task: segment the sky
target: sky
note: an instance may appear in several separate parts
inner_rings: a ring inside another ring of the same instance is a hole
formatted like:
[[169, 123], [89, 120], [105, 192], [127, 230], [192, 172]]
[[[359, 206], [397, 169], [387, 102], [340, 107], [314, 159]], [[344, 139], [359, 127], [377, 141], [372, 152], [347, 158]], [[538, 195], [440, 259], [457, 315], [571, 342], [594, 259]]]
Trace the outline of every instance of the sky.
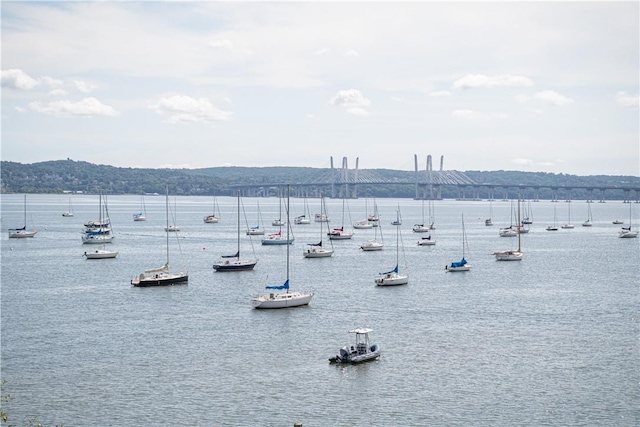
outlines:
[[443, 155], [445, 170], [516, 170], [584, 175], [640, 175], [639, 67], [640, 63], [640, 2], [482, 2], [385, 1], [369, 2], [189, 2], [28, 2], [1, 1], [2, 131], [1, 160], [25, 163], [67, 159], [134, 168], [200, 168], [224, 166], [280, 166], [329, 167], [331, 157], [338, 168], [346, 157], [349, 168], [374, 169], [414, 170], [414, 155], [422, 171], [430, 154], [436, 170]]

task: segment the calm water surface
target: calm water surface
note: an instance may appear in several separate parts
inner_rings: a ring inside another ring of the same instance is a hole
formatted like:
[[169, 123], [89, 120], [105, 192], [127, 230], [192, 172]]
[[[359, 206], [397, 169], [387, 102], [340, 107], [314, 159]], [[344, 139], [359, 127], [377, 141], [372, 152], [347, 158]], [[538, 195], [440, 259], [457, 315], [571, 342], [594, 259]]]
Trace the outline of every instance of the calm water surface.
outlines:
[[[253, 272], [215, 273], [211, 265], [221, 255], [236, 252], [236, 199], [218, 197], [222, 218], [219, 224], [204, 224], [202, 218], [213, 210], [211, 197], [171, 197], [173, 216], [183, 231], [171, 239], [171, 266], [189, 270], [189, 285], [157, 288], [133, 288], [128, 281], [145, 269], [162, 265], [165, 258], [165, 197], [145, 197], [148, 221], [134, 222], [131, 215], [140, 209], [140, 196], [109, 196], [109, 207], [116, 238], [109, 247], [121, 253], [114, 260], [86, 260], [81, 254], [93, 246], [81, 244], [80, 233], [84, 222], [98, 217], [98, 196], [72, 196], [75, 218], [62, 218], [70, 199], [61, 195], [28, 195], [27, 225], [40, 230], [34, 239], [7, 239], [7, 228], [23, 226], [23, 195], [2, 195], [2, 306], [2, 377], [13, 400], [4, 406], [15, 424], [36, 414], [45, 425], [96, 426], [196, 425], [201, 426], [292, 426], [296, 421], [308, 426], [536, 425], [633, 426], [640, 424], [638, 296], [640, 239], [618, 239], [614, 218], [629, 222], [629, 205], [618, 201], [591, 204], [595, 226], [582, 228], [588, 209], [583, 200], [570, 203], [574, 230], [544, 231], [554, 220], [554, 205], [560, 225], [568, 220], [568, 203], [531, 202], [533, 221], [530, 233], [522, 236], [523, 262], [495, 262], [491, 252], [516, 247], [517, 238], [498, 238], [498, 228], [510, 223], [511, 202], [493, 201], [493, 227], [484, 226], [490, 207], [488, 201], [435, 201], [436, 246], [420, 248], [410, 226], [422, 220], [422, 202], [405, 199], [377, 199], [385, 248], [382, 252], [362, 252], [358, 246], [375, 235], [373, 230], [355, 230], [354, 240], [334, 242], [335, 256], [328, 259], [302, 259], [304, 245], [318, 241], [320, 224], [294, 225], [290, 260], [292, 288], [316, 291], [310, 307], [260, 312], [251, 308], [250, 298], [269, 284], [281, 284], [286, 278], [286, 247], [261, 246], [259, 238], [242, 236], [242, 251], [250, 255], [253, 249], [260, 261]], [[327, 359], [354, 338], [346, 331], [362, 326], [374, 329], [371, 337], [384, 351], [379, 361], [359, 366], [330, 366]], [[395, 228], [390, 225], [398, 205], [402, 214], [400, 268], [411, 276], [407, 287], [375, 287], [375, 274], [396, 265]], [[462, 255], [461, 217], [463, 213], [468, 236], [470, 273], [445, 273], [444, 266]], [[348, 201], [345, 224], [363, 219], [374, 203], [363, 199]], [[278, 199], [259, 199], [266, 230], [278, 215]], [[327, 200], [332, 227], [342, 225], [342, 200]], [[248, 224], [257, 224], [257, 199], [243, 199]], [[303, 200], [293, 199], [292, 216], [303, 214]], [[632, 203], [634, 228], [638, 226], [640, 206]], [[309, 199], [311, 215], [320, 211], [319, 200]]]

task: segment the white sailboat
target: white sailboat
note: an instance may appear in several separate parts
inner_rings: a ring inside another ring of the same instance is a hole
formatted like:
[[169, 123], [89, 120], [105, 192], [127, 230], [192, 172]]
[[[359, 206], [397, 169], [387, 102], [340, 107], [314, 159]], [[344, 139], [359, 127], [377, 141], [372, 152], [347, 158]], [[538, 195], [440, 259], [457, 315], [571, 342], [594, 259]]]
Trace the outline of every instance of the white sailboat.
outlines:
[[165, 228], [166, 244], [166, 261], [164, 265], [160, 267], [146, 270], [131, 280], [131, 285], [138, 287], [145, 287], [162, 286], [180, 284], [188, 282], [188, 272], [171, 273], [169, 265], [170, 254], [169, 237], [169, 214], [168, 191], [168, 186], [166, 189], [166, 224]]
[[297, 225], [307, 225], [311, 223], [311, 217], [308, 206], [307, 198], [305, 197], [304, 196], [303, 205], [303, 209], [304, 213], [303, 214], [298, 216], [294, 219], [294, 223]]
[[[287, 245], [286, 256], [286, 280], [283, 285], [271, 286], [266, 286], [266, 289], [272, 291], [267, 294], [254, 296], [252, 302], [253, 307], [257, 309], [274, 309], [303, 306], [309, 304], [314, 295], [313, 292], [300, 291], [290, 292], [289, 262], [290, 254], [289, 244]], [[287, 186], [287, 224], [289, 221], [289, 186]], [[287, 226], [287, 240], [289, 237], [289, 226]], [[283, 292], [276, 292], [278, 291], [285, 291]]]
[[147, 217], [146, 211], [146, 207], [144, 199], [144, 192], [141, 196], [141, 208], [140, 212], [133, 214], [133, 220], [136, 221], [146, 221]]
[[[83, 255], [88, 259], [109, 259], [116, 258], [118, 254], [118, 251], [110, 251], [106, 249], [106, 245], [107, 241], [103, 239], [102, 244], [102, 249], [98, 249], [91, 251], [85, 251]], [[101, 205], [100, 211], [100, 215], [98, 223], [102, 224], [103, 222], [102, 214], [103, 210]], [[110, 236], [113, 237], [111, 229], [109, 231]], [[100, 196], [100, 204], [102, 198]]]
[[213, 269], [220, 272], [235, 271], [242, 271], [253, 270], [258, 261], [255, 257], [251, 259], [242, 259], [240, 256], [240, 211], [241, 207], [240, 198], [240, 189], [237, 192], [237, 252], [233, 255], [223, 255], [219, 261], [213, 264]]
[[591, 206], [590, 208], [591, 202], [589, 201], [587, 201], [588, 211], [587, 220], [585, 220], [582, 224], [582, 226], [587, 227], [591, 227], [593, 222], [592, 217]]
[[342, 201], [342, 219], [341, 226], [337, 228], [333, 228], [332, 230], [328, 232], [329, 239], [334, 240], [345, 240], [353, 238], [353, 231], [349, 230], [345, 230], [344, 226], [345, 222], [345, 212], [346, 196], [343, 196]]
[[[522, 260], [523, 256], [523, 252], [521, 250], [521, 233], [516, 233], [517, 236], [518, 246], [517, 250], [505, 250], [494, 252], [494, 257], [495, 255], [497, 261], [518, 261]], [[520, 198], [518, 198], [518, 204], [517, 215], [518, 225], [520, 222]]]
[[[174, 199], [174, 209], [172, 217], [173, 221], [173, 224], [168, 224], [168, 220], [167, 220], [167, 224], [165, 228], [165, 231], [170, 232], [176, 232], [180, 231], [180, 227], [176, 225], [177, 207], [177, 202], [175, 198]], [[168, 215], [167, 218], [168, 219]]]
[[[303, 256], [306, 258], [319, 258], [330, 257], [334, 254], [334, 249], [332, 241], [329, 238], [330, 248], [323, 247], [323, 234], [324, 234], [322, 221], [320, 223], [320, 239], [319, 243], [312, 243], [307, 245], [310, 247], [303, 251]], [[321, 211], [323, 215], [326, 209], [325, 204], [324, 194], [321, 197]], [[328, 223], [327, 223], [327, 229], [329, 228]]]
[[264, 226], [260, 210], [259, 201], [257, 203], [257, 212], [258, 218], [257, 225], [247, 228], [246, 233], [248, 235], [264, 235]]
[[633, 231], [631, 230], [632, 224], [632, 204], [630, 200], [629, 202], [629, 226], [627, 227], [622, 227], [618, 235], [619, 238], [637, 238], [638, 236], [638, 231]]
[[69, 209], [65, 212], [62, 213], [62, 216], [65, 217], [74, 217], [74, 214], [71, 201], [71, 198], [69, 198]]
[[[403, 285], [408, 283], [409, 279], [408, 274], [403, 274], [399, 272], [399, 265], [400, 227], [396, 225], [396, 266], [391, 270], [383, 273], [379, 273], [375, 280], [376, 285], [381, 286], [386, 286]], [[397, 211], [397, 218], [399, 218], [399, 211]]]
[[[375, 213], [372, 215], [368, 215], [366, 219], [364, 219], [357, 221], [353, 224], [353, 228], [356, 229], [370, 229], [374, 227], [374, 222], [378, 221], [377, 220], [377, 216]], [[368, 214], [368, 202], [369, 201], [365, 200], [365, 214]]]
[[492, 220], [492, 201], [493, 200], [489, 199], [490, 209], [490, 213], [489, 218], [485, 219], [485, 226], [491, 226], [493, 225]]
[[204, 223], [218, 223], [220, 219], [220, 214], [219, 207], [217, 202], [217, 198], [214, 196], [212, 212], [212, 214], [206, 215], [203, 219]]
[[[293, 243], [294, 239], [293, 235], [290, 236], [290, 228], [288, 218], [286, 221], [282, 219], [282, 198], [279, 194], [280, 212], [279, 219], [274, 220], [272, 224], [278, 226], [278, 231], [267, 235], [265, 237], [261, 242], [262, 245], [289, 245]], [[286, 238], [282, 233], [282, 228], [286, 223], [287, 229]], [[290, 209], [289, 202], [289, 198], [287, 198], [287, 203], [286, 210], [288, 215]]]
[[[383, 249], [384, 245], [382, 237], [382, 233], [381, 226], [379, 226], [378, 221], [379, 217], [378, 213], [377, 204], [374, 204], [374, 214], [370, 217], [375, 217], [377, 226], [375, 227], [375, 231], [374, 238], [367, 241], [363, 243], [360, 247], [363, 251], [378, 251]], [[380, 241], [378, 241], [378, 229], [380, 229]], [[398, 222], [400, 222], [399, 219], [398, 217]]]
[[106, 197], [105, 195], [103, 204], [103, 200], [102, 191], [99, 194], [99, 220], [85, 223], [85, 229], [82, 236], [82, 242], [85, 244], [100, 244], [111, 243], [114, 238], [113, 232], [107, 206]]
[[24, 196], [24, 205], [23, 209], [24, 215], [24, 225], [22, 228], [18, 228], [8, 229], [8, 238], [28, 238], [36, 236], [37, 230], [27, 230], [26, 225], [26, 216], [27, 210], [26, 193]]
[[466, 255], [465, 250], [468, 245], [464, 221], [464, 217], [462, 214], [462, 257], [460, 261], [455, 261], [446, 266], [445, 269], [447, 272], [470, 271], [471, 266], [466, 259], [465, 256]]
[[568, 222], [562, 225], [561, 228], [566, 229], [572, 229], [574, 228], [574, 224], [571, 223], [571, 201], [569, 200], [567, 201], [568, 205]]
[[429, 232], [430, 228], [432, 228], [428, 225], [425, 225], [425, 218], [424, 201], [424, 197], [422, 200], [422, 222], [418, 224], [414, 224], [412, 228], [412, 231], [418, 233], [422, 233]]

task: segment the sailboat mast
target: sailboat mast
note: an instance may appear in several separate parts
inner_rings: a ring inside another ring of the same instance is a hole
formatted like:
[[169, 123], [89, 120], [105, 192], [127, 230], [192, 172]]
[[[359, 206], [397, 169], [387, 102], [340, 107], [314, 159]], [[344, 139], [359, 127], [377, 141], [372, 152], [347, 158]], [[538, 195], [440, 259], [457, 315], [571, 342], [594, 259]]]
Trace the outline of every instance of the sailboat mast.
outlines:
[[464, 214], [462, 214], [462, 234], [463, 238], [462, 242], [463, 250], [463, 260], [465, 257], [465, 233], [464, 218]]
[[[289, 280], [289, 261], [290, 249], [289, 234], [290, 224], [289, 220], [290, 220], [289, 216], [290, 190], [290, 186], [291, 185], [287, 184], [287, 198], [286, 211], [287, 219], [286, 226], [287, 230], [286, 237], [286, 244], [287, 248], [286, 253], [287, 258], [286, 261], [286, 277], [287, 283]], [[286, 291], [288, 293], [288, 287]]]
[[521, 233], [520, 214], [520, 195], [518, 195], [517, 214], [517, 219], [518, 243], [518, 252], [521, 252]]
[[237, 193], [237, 225], [237, 248], [238, 260], [240, 257], [240, 191], [238, 188]]
[[168, 200], [168, 184], [166, 187], [166, 199], [165, 203], [166, 211], [166, 225], [165, 229], [166, 239], [166, 257], [167, 261], [166, 262], [168, 266], [169, 262], [169, 228], [168, 205], [169, 207]]
[[24, 210], [23, 208], [24, 216], [24, 227], [26, 231], [26, 229], [26, 198], [26, 193], [24, 196]]

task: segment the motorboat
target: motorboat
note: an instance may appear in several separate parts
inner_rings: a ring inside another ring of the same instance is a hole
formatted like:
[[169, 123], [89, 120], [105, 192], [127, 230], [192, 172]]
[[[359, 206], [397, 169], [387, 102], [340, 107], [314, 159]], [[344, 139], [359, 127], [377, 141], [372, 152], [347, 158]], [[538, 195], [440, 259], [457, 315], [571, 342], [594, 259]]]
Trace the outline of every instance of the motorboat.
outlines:
[[335, 356], [329, 358], [329, 363], [348, 364], [355, 364], [377, 360], [381, 355], [381, 348], [376, 344], [371, 344], [368, 333], [372, 332], [372, 329], [366, 328], [358, 328], [349, 331], [349, 333], [355, 334], [355, 344], [343, 346]]

